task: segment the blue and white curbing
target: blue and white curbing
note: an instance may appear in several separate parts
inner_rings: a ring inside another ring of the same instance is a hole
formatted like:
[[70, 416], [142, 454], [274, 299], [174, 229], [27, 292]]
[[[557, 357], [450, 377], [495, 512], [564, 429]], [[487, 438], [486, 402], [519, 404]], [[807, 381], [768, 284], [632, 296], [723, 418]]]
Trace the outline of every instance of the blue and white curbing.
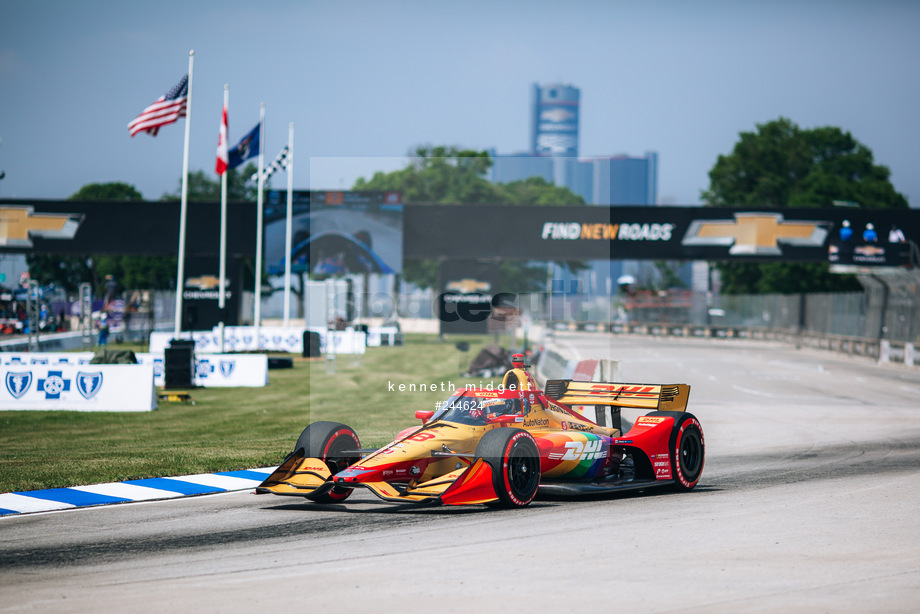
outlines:
[[113, 483], [0, 494], [0, 517], [18, 514], [63, 510], [112, 504], [168, 499], [196, 495], [212, 494], [255, 489], [276, 467], [263, 468], [175, 477], [152, 478]]

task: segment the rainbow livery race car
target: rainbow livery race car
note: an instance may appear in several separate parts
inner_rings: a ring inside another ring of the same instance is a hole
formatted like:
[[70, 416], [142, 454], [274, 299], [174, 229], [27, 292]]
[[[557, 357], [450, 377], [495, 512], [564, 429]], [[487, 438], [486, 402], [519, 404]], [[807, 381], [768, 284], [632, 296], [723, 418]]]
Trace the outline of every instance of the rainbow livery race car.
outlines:
[[[356, 488], [366, 488], [385, 501], [445, 505], [494, 504], [504, 507], [525, 507], [537, 494], [574, 495], [665, 486], [688, 491], [699, 482], [704, 462], [704, 439], [700, 422], [686, 410], [690, 387], [685, 384], [666, 385], [581, 382], [550, 379], [542, 392], [525, 366], [521, 355], [516, 355], [498, 390], [467, 388], [456, 390], [438, 411], [416, 411], [416, 415], [424, 424], [401, 431], [393, 442], [377, 450], [362, 450], [356, 432], [348, 426], [332, 422], [310, 423], [282, 464], [257, 488], [255, 493], [302, 496], [319, 503], [343, 502]], [[637, 419], [625, 435], [621, 431], [619, 415], [622, 407], [652, 410]], [[609, 406], [613, 424], [609, 427], [593, 422], [571, 408], [592, 406], [598, 410], [598, 422]]]

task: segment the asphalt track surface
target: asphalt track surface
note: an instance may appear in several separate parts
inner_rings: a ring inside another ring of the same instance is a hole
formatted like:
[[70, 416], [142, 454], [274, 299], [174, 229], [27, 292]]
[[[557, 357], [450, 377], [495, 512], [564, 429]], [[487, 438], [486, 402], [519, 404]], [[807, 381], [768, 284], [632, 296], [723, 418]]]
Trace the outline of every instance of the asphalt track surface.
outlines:
[[706, 430], [707, 460], [700, 486], [690, 493], [654, 492], [573, 500], [539, 500], [523, 510], [495, 511], [480, 507], [420, 509], [390, 505], [359, 492], [344, 505], [325, 507], [291, 498], [237, 493], [0, 518], [0, 612], [177, 611], [317, 611], [570, 612], [587, 610], [637, 612], [915, 612], [920, 598], [920, 370], [779, 345], [738, 341], [674, 340], [575, 334], [557, 338], [560, 346], [584, 357], [605, 354], [621, 360], [621, 379], [639, 382], [690, 382], [690, 408]]

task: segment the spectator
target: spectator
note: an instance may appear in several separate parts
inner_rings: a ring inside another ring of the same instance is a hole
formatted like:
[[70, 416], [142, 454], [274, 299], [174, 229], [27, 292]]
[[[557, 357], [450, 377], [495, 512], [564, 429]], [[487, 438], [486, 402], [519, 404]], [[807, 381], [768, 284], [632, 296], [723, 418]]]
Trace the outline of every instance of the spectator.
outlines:
[[904, 234], [896, 225], [892, 225], [891, 229], [889, 233], [888, 240], [891, 243], [903, 243], [907, 241]]
[[101, 347], [107, 347], [107, 340], [109, 331], [108, 318], [107, 314], [104, 311], [100, 316], [98, 324], [98, 329], [99, 333], [98, 338], [98, 345]]
[[841, 227], [839, 231], [840, 241], [847, 241], [851, 239], [853, 233], [852, 229], [848, 220], [844, 220]]
[[878, 238], [877, 234], [872, 223], [867, 223], [865, 229], [863, 233], [863, 240], [866, 242], [877, 242]]

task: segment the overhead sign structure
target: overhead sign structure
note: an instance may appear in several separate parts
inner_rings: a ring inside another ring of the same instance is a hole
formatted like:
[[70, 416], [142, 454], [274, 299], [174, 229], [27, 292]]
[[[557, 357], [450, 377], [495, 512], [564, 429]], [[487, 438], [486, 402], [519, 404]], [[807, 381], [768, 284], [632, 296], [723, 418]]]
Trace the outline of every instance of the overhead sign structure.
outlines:
[[771, 209], [759, 210], [705, 207], [494, 206], [405, 205], [404, 257], [409, 258], [490, 258], [528, 260], [622, 260], [626, 259], [740, 261], [824, 261], [895, 266], [908, 263], [908, 241], [920, 242], [920, 211], [912, 209]]
[[[920, 209], [747, 209], [708, 207], [508, 206], [462, 205], [402, 205], [399, 192], [296, 191], [294, 259], [300, 269], [323, 275], [401, 271], [403, 258], [423, 258], [549, 260], [628, 260], [830, 261], [834, 263], [895, 266], [906, 263], [908, 242], [920, 243]], [[155, 255], [175, 254], [179, 223], [179, 202], [97, 202], [0, 199], [0, 252], [140, 254]], [[216, 260], [219, 249], [219, 203], [193, 203], [189, 210], [187, 257]], [[228, 212], [228, 255], [247, 257], [255, 252], [256, 203], [231, 203]], [[277, 273], [284, 262], [281, 212], [286, 204], [284, 193], [269, 191], [266, 208], [266, 268]], [[196, 279], [213, 274], [208, 266], [187, 276]]]

